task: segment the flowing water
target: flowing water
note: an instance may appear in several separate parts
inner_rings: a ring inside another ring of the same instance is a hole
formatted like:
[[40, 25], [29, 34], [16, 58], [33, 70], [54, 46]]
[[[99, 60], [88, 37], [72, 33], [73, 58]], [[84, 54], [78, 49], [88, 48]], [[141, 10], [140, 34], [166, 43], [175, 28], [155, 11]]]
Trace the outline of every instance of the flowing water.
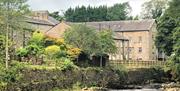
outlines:
[[125, 90], [108, 90], [111, 91], [163, 91], [160, 89], [127, 89]]

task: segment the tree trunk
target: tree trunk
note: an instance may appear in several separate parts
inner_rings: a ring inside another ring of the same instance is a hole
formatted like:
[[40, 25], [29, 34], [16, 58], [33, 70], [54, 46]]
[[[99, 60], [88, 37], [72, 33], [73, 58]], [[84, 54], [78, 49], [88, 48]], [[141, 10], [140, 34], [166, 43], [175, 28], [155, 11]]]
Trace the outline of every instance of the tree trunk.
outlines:
[[100, 56], [100, 67], [102, 67], [102, 56]]
[[8, 39], [9, 35], [8, 37], [9, 33], [9, 25], [7, 24], [6, 37], [6, 42], [5, 49], [6, 53], [5, 58], [6, 64], [6, 68], [8, 68], [8, 64], [9, 56], [8, 50], [9, 52], [8, 43], [9, 37]]
[[[9, 44], [8, 46], [9, 34], [9, 13], [7, 13], [7, 23], [6, 30], [7, 28], [6, 33], [6, 40], [5, 49], [6, 53], [5, 54], [6, 68], [8, 68], [8, 64], [9, 56], [9, 46], [8, 48]], [[9, 1], [7, 4], [7, 9], [9, 12]]]

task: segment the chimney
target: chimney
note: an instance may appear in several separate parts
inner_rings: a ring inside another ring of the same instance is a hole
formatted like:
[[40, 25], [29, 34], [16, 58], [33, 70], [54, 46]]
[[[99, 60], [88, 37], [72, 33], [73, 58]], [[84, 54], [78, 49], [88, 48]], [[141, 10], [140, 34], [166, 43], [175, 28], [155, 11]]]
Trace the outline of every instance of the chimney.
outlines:
[[43, 20], [48, 20], [48, 11], [33, 11], [33, 18]]

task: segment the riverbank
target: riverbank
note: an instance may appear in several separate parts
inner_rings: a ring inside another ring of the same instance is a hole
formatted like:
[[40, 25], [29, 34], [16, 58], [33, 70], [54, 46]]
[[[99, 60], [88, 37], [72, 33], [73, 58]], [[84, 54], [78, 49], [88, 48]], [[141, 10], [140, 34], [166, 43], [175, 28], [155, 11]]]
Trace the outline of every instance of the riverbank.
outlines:
[[[79, 87], [79, 89], [92, 87], [100, 87], [114, 89], [125, 89], [123, 88], [130, 89], [142, 89], [144, 85], [148, 85], [151, 83], [163, 81], [164, 77], [164, 73], [160, 72], [159, 71], [159, 69], [152, 68], [144, 69], [128, 70], [128, 71], [123, 69], [123, 68], [116, 69], [112, 67], [98, 68], [100, 67], [91, 67], [85, 68], [73, 67], [66, 69], [62, 69], [58, 67], [49, 67], [38, 65], [29, 65], [19, 71], [17, 71], [15, 75], [20, 74], [20, 77], [16, 80], [12, 82], [0, 84], [0, 91], [20, 91], [18, 90], [26, 91], [30, 91], [34, 90], [39, 91], [50, 91], [55, 88], [60, 89], [72, 89], [75, 87]], [[159, 72], [158, 74], [157, 71]]]

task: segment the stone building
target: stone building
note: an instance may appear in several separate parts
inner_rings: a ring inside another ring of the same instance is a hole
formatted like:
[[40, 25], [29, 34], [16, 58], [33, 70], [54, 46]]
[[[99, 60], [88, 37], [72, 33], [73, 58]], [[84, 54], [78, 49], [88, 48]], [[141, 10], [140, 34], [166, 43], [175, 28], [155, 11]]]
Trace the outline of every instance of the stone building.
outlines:
[[48, 15], [48, 11], [33, 11], [31, 15], [30, 16], [26, 16], [24, 21], [26, 22], [21, 24], [25, 24], [24, 29], [23, 29], [19, 31], [13, 32], [14, 31], [10, 32], [10, 36], [13, 36], [11, 40], [14, 42], [14, 48], [16, 49], [18, 48], [26, 45], [34, 30], [35, 31], [37, 30], [43, 32], [41, 33], [45, 33], [52, 28], [59, 24], [59, 21], [58, 21], [50, 16]]
[[[147, 61], [152, 60], [156, 60], [157, 51], [155, 46], [154, 41], [156, 34], [156, 25], [155, 20], [151, 19], [153, 20], [136, 20], [116, 21], [111, 21], [93, 22], [89, 22], [83, 23], [90, 27], [94, 28], [99, 31], [106, 29], [109, 29], [113, 31], [114, 33], [114, 40], [117, 42], [115, 42], [118, 48], [118, 50], [116, 54], [110, 54], [110, 60], [142, 60]], [[63, 34], [65, 30], [69, 27], [71, 26], [68, 26], [72, 24], [76, 24], [78, 23], [63, 22], [61, 23], [48, 15], [48, 11], [35, 11], [31, 17], [28, 17], [27, 22], [34, 28], [39, 30], [48, 36], [60, 38]]]
[[116, 54], [111, 54], [110, 56], [110, 60], [143, 60], [145, 61], [156, 60], [156, 49], [154, 41], [155, 40], [156, 32], [156, 25], [155, 20], [151, 19], [153, 20], [135, 20], [117, 21], [113, 21], [95, 22], [87, 22], [86, 24], [91, 27], [93, 27], [100, 31], [104, 29], [109, 29], [113, 31], [114, 33], [114, 39], [115, 39], [118, 50]]
[[32, 28], [37, 29], [43, 33], [47, 32], [49, 30], [54, 27], [58, 24], [59, 24], [59, 21], [58, 21], [52, 17], [50, 16], [49, 15], [48, 11], [33, 11], [31, 15], [32, 16], [27, 16], [27, 18], [26, 22], [29, 23]]
[[[115, 42], [118, 48], [118, 50], [116, 54], [110, 54], [110, 60], [143, 60], [145, 61], [156, 60], [156, 49], [154, 41], [156, 34], [156, 25], [155, 20], [129, 20], [125, 21], [112, 21], [94, 22], [89, 22], [83, 23], [92, 28], [95, 28], [97, 31], [106, 30], [108, 29], [113, 31], [114, 33], [114, 40], [117, 42]], [[67, 27], [70, 27], [67, 25], [76, 24], [84, 24], [82, 23], [77, 23], [63, 22], [59, 24], [54, 28], [50, 29], [46, 34], [47, 35], [60, 37], [60, 35], [63, 35], [63, 33]]]

